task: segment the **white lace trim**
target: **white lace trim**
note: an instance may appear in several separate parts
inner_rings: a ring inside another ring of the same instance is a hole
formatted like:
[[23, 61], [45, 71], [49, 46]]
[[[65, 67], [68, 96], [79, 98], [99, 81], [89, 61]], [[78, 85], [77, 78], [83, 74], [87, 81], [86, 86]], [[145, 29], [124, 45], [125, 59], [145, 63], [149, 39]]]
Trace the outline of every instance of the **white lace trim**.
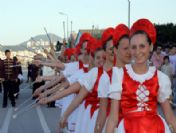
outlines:
[[154, 76], [156, 69], [154, 66], [150, 66], [148, 71], [144, 74], [139, 75], [141, 74], [137, 74], [134, 72], [132, 67], [131, 64], [129, 64], [125, 66], [127, 70], [127, 72], [132, 79], [138, 82], [143, 83], [145, 81], [150, 79]]

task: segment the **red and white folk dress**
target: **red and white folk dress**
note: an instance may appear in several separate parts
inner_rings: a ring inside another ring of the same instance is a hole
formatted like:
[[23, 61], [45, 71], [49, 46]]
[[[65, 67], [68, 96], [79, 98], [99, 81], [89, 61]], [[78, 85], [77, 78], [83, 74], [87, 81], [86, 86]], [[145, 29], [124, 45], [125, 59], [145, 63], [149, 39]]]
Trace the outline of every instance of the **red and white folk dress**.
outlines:
[[131, 65], [127, 65], [122, 69], [117, 69], [116, 76], [114, 76], [115, 80], [112, 81], [114, 81], [110, 87], [109, 97], [112, 99], [120, 100], [120, 107], [122, 112], [123, 118], [120, 122], [120, 123], [117, 130], [116, 129], [116, 133], [170, 133], [170, 131], [165, 121], [162, 117], [158, 115], [157, 110], [157, 102], [161, 103], [168, 99], [171, 93], [171, 84], [169, 78], [164, 74], [160, 71], [158, 69], [157, 71], [155, 67], [149, 67], [149, 69], [147, 73], [140, 75], [135, 73], [133, 70]]
[[99, 68], [95, 67], [96, 68], [92, 68], [82, 80], [79, 80], [79, 83], [86, 88], [89, 92], [89, 93], [80, 106], [79, 106], [76, 124], [75, 133], [93, 133], [94, 131], [94, 129], [99, 108], [99, 102], [98, 93], [99, 81], [101, 76], [104, 72], [102, 67]]

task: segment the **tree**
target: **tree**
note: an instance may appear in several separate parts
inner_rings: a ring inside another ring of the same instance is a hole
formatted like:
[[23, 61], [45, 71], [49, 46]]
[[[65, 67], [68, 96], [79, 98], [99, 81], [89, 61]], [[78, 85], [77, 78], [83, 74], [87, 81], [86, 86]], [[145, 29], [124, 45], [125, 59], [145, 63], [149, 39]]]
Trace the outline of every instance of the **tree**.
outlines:
[[171, 43], [171, 44], [176, 43], [176, 25], [172, 23], [167, 23], [169, 24], [164, 24], [158, 25], [160, 24], [156, 25], [158, 24], [155, 25], [157, 32], [157, 43], [164, 45], [164, 46]]

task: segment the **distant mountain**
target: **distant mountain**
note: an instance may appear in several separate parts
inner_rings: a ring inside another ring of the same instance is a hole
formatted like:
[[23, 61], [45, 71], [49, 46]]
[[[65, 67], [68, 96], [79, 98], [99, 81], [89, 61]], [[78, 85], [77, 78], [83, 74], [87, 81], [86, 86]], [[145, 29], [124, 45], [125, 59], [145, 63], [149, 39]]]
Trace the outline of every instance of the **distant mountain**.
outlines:
[[[32, 37], [35, 41], [40, 41], [41, 40], [45, 41], [49, 41], [49, 40], [46, 34], [41, 34], [43, 35], [38, 35], [34, 37]], [[62, 40], [62, 38], [54, 34], [50, 33], [48, 34], [51, 40], [51, 42], [63, 41]], [[19, 44], [20, 45], [26, 45], [27, 42], [31, 40], [31, 38], [30, 39], [24, 42]]]
[[[3, 50], [9, 49], [13, 51], [18, 51], [25, 50], [27, 47], [27, 42], [31, 40], [34, 39], [36, 41], [40, 41], [41, 40], [45, 41], [49, 41], [49, 40], [46, 34], [40, 34], [42, 35], [37, 35], [33, 37], [32, 38], [32, 39], [30, 37], [30, 39], [23, 42], [19, 44], [15, 45], [3, 46], [5, 45], [0, 45], [0, 51], [5, 51]], [[51, 40], [51, 42], [55, 42], [59, 41], [62, 42], [62, 38], [54, 34], [50, 33], [48, 34]]]

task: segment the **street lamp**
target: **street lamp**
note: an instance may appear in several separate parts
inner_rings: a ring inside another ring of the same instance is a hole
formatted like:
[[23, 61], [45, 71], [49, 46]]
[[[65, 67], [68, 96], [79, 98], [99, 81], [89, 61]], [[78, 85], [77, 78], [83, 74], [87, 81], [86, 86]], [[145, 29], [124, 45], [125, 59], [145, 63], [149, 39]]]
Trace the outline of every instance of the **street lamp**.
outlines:
[[63, 21], [63, 26], [64, 38], [65, 40], [65, 21]]
[[60, 15], [62, 15], [66, 16], [67, 20], [67, 42], [69, 38], [68, 35], [69, 37], [68, 32], [68, 14], [67, 14], [63, 12], [59, 12]]
[[71, 36], [72, 34], [72, 30], [73, 22], [71, 20]]
[[128, 2], [128, 26], [130, 29], [130, 3], [131, 5], [130, 0], [127, 0]]

